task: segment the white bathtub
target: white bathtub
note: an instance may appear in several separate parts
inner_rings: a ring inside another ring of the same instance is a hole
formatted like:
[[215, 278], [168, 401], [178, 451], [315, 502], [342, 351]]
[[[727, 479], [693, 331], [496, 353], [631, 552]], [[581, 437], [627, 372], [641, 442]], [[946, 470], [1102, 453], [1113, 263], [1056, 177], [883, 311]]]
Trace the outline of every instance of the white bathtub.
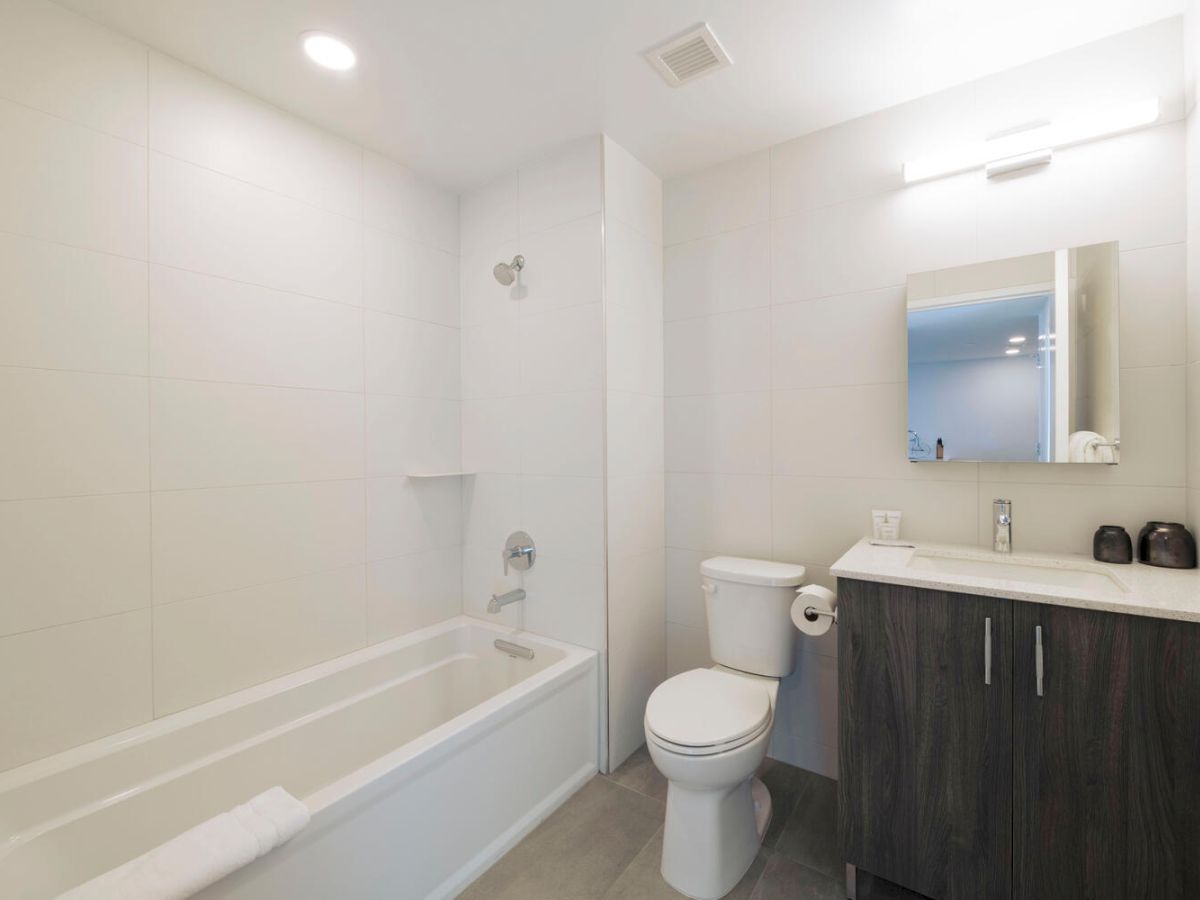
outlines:
[[[306, 802], [313, 813], [310, 825], [288, 844], [202, 892], [198, 897], [267, 900], [452, 897], [597, 771], [597, 658], [591, 651], [461, 617], [33, 763], [0, 775], [0, 897], [10, 900], [50, 897], [95, 876], [277, 783]], [[493, 648], [496, 637], [505, 637], [536, 650], [533, 660], [514, 658]]]

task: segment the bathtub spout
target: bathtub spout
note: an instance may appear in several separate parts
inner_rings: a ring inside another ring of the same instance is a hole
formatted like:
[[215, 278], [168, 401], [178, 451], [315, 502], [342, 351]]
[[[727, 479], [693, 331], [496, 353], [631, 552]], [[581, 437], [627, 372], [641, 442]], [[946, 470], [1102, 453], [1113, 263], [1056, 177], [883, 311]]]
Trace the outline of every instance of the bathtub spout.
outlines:
[[518, 588], [501, 595], [493, 594], [488, 606], [488, 612], [492, 614], [499, 613], [504, 606], [525, 599], [526, 593], [524, 589]]

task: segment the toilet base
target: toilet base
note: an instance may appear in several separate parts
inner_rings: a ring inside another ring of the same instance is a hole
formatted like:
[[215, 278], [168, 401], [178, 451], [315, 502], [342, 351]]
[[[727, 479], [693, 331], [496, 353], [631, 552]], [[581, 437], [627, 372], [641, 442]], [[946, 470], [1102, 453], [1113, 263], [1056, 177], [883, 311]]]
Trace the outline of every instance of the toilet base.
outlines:
[[673, 782], [669, 782], [661, 872], [664, 878], [674, 889], [695, 900], [718, 900], [733, 889], [752, 865], [771, 820], [772, 808], [770, 795], [765, 785], [757, 778], [748, 778], [729, 790], [695, 789]]

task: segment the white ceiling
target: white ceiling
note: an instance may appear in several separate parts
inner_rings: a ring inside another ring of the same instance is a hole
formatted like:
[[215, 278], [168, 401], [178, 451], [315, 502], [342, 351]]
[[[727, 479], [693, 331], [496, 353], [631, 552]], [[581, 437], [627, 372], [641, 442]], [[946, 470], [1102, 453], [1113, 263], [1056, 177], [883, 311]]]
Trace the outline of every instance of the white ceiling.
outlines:
[[[68, 6], [352, 139], [397, 158], [455, 190], [476, 185], [562, 141], [603, 130], [666, 178], [1181, 12], [1185, 0], [864, 0], [202, 0], [59, 0]], [[699, 21], [708, 21], [732, 57], [735, 65], [677, 90], [667, 87], [641, 57], [642, 51]], [[298, 34], [314, 28], [344, 36], [359, 52], [359, 67], [347, 76], [316, 69], [299, 52]]]

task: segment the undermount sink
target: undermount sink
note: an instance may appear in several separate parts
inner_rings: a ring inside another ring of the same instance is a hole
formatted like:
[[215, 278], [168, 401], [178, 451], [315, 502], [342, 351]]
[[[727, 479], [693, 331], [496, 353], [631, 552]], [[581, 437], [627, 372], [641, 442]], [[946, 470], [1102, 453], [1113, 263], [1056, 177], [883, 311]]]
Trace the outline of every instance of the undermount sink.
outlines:
[[987, 559], [917, 551], [908, 562], [908, 568], [949, 575], [994, 579], [1056, 587], [1073, 588], [1088, 592], [1127, 593], [1128, 589], [1119, 579], [1105, 571], [1066, 564], [1041, 564], [1028, 560], [1012, 560]]

